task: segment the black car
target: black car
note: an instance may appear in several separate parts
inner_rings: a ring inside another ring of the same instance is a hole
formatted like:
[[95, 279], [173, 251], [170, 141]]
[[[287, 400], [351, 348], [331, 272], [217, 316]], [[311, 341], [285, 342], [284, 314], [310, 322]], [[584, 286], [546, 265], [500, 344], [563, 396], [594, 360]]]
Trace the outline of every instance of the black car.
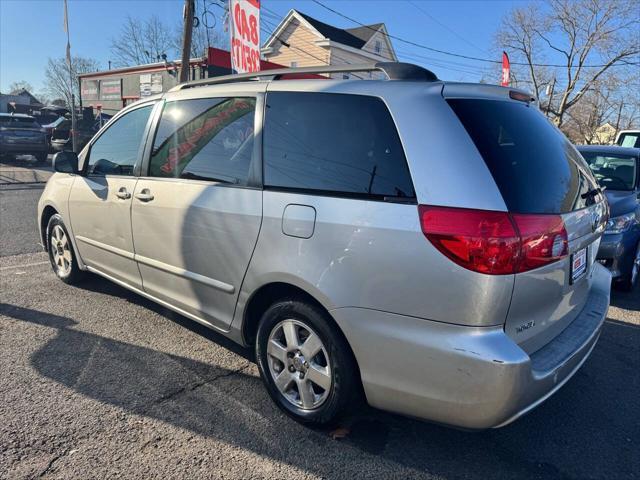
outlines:
[[33, 155], [38, 161], [42, 163], [46, 162], [49, 147], [47, 139], [46, 130], [41, 127], [32, 116], [21, 114], [4, 114], [0, 113], [0, 156], [5, 157], [9, 157], [19, 155]]
[[605, 194], [610, 206], [610, 217], [597, 254], [597, 259], [609, 269], [616, 284], [622, 288], [630, 290], [638, 283], [640, 271], [640, 184], [640, 148], [627, 148], [616, 146], [576, 146], [594, 173], [601, 187], [606, 187]]
[[51, 148], [54, 152], [67, 151], [72, 150], [73, 138], [75, 135], [77, 144], [77, 150], [80, 151], [98, 131], [112, 116], [103, 114], [95, 118], [87, 119], [78, 119], [75, 132], [72, 128], [70, 119], [65, 119], [51, 131]]

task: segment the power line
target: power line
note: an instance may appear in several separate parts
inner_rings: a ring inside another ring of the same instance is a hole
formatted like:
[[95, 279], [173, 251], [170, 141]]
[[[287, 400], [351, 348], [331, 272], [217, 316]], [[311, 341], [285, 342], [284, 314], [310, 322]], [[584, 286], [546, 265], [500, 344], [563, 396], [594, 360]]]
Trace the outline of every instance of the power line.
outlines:
[[[450, 60], [429, 57], [412, 52], [406, 52], [400, 49], [395, 49], [399, 56], [403, 57], [415, 62], [417, 58], [419, 63], [426, 63], [421, 60], [427, 60], [429, 67], [435, 66], [439, 68], [471, 75], [483, 76], [487, 73], [483, 68]], [[335, 58], [342, 61], [346, 64], [352, 64], [348, 60], [344, 59], [334, 52], [330, 54]], [[262, 21], [271, 27], [274, 32], [277, 26], [271, 23], [267, 18], [263, 16]], [[276, 16], [274, 12], [263, 6], [264, 13], [268, 13], [270, 15], [269, 19]], [[301, 42], [309, 45], [314, 46], [311, 42], [300, 39]], [[355, 74], [352, 75], [358, 78], [363, 78]], [[282, 43], [282, 40], [278, 37], [275, 38]], [[446, 64], [454, 65], [453, 67]]]
[[[422, 44], [393, 35], [387, 33], [381, 32], [389, 38], [426, 50], [450, 56], [488, 63], [501, 64], [501, 61], [465, 55], [433, 48]], [[361, 26], [377, 32], [378, 30], [323, 4], [318, 0], [310, 0], [323, 8], [341, 17]], [[544, 67], [565, 67], [568, 65], [556, 64], [542, 64], [532, 63], [531, 66]], [[601, 68], [607, 66], [607, 64], [601, 64], [597, 65], [582, 65], [582, 68]], [[635, 62], [622, 62], [611, 66], [632, 65], [639, 65]], [[511, 65], [529, 66], [531, 64], [520, 62], [511, 62]]]
[[426, 16], [433, 21], [467, 44], [471, 46], [477, 50], [486, 54], [487, 52], [479, 47], [475, 44], [467, 39], [445, 24], [440, 21], [434, 16], [424, 9], [413, 0], [405, 0], [415, 8]]

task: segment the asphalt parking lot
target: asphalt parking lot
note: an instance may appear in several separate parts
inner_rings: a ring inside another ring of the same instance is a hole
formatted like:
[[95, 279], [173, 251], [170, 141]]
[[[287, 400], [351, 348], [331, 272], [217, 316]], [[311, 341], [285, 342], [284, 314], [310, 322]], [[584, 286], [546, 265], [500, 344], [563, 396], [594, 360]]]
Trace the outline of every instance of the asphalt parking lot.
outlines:
[[506, 428], [476, 433], [454, 430], [365, 408], [344, 423], [347, 437], [335, 440], [328, 430], [312, 430], [294, 423], [277, 410], [263, 389], [250, 353], [192, 322], [119, 287], [92, 276], [79, 288], [57, 281], [37, 243], [35, 212], [40, 186], [0, 186], [0, 442], [0, 478], [226, 478], [313, 479], [318, 478], [539, 479], [640, 479], [640, 291], [629, 294], [615, 292], [603, 334], [590, 359], [567, 385], [535, 411]]

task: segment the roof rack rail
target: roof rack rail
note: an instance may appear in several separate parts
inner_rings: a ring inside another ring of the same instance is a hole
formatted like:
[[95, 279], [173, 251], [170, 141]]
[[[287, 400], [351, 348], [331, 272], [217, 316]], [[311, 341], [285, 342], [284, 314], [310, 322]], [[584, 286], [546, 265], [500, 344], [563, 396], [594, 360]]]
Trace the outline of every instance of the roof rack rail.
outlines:
[[370, 64], [332, 65], [295, 68], [287, 68], [267, 70], [256, 72], [213, 77], [179, 84], [168, 91], [173, 92], [195, 87], [255, 80], [279, 80], [282, 76], [289, 75], [352, 72], [363, 72], [378, 71], [382, 72], [391, 80], [418, 81], [438, 81], [437, 76], [429, 70], [413, 64], [400, 62], [379, 62]]

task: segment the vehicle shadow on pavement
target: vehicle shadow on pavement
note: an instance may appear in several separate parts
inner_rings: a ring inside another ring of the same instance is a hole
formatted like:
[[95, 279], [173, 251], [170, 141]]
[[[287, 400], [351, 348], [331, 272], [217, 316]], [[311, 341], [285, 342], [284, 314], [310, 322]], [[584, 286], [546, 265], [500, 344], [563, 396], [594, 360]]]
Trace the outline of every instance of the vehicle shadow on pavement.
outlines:
[[[76, 329], [77, 322], [70, 318], [8, 304], [0, 304], [0, 315], [57, 330], [56, 334], [31, 356], [31, 363], [38, 373], [90, 398], [218, 440], [294, 466], [325, 478], [359, 477], [374, 464], [380, 478], [436, 476], [444, 478], [474, 477], [479, 478], [631, 478], [638, 469], [637, 443], [639, 430], [637, 409], [640, 387], [637, 374], [640, 356], [640, 329], [614, 323], [606, 324], [600, 343], [583, 369], [556, 395], [528, 416], [503, 429], [478, 433], [458, 431], [365, 408], [344, 424], [350, 433], [342, 441], [331, 440], [327, 431], [307, 429], [286, 418], [271, 402], [257, 377], [246, 372], [251, 365], [232, 370], [108, 338]], [[166, 314], [171, 318], [223, 346], [234, 346], [229, 341], [180, 317]], [[124, 290], [101, 281], [100, 291], [128, 297]], [[153, 308], [150, 302], [132, 294], [129, 300]], [[398, 476], [400, 467], [409, 474]]]
[[638, 287], [633, 290], [634, 291], [628, 292], [617, 290], [612, 290], [611, 301], [609, 305], [624, 309], [636, 311], [640, 310], [640, 287]]

